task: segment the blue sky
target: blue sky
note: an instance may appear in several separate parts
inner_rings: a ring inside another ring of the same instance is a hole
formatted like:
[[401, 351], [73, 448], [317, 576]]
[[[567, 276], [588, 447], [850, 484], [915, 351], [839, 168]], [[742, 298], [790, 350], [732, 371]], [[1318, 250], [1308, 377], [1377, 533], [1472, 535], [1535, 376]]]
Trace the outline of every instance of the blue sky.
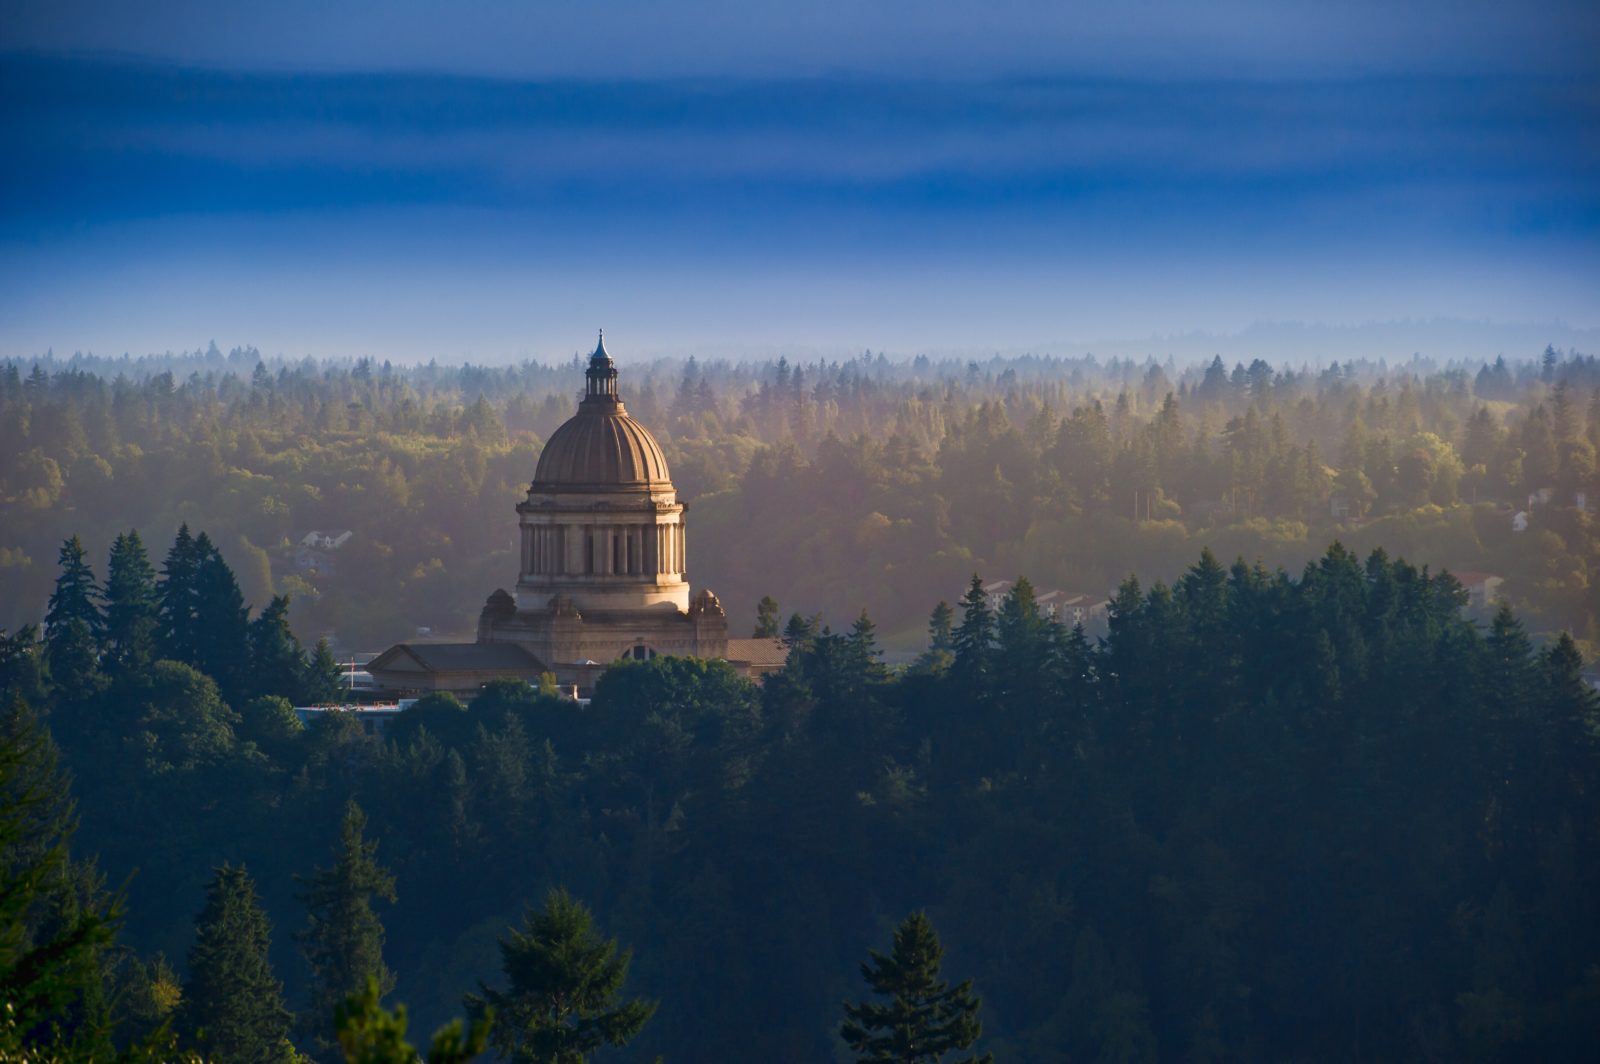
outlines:
[[[1460, 319], [1530, 325], [1526, 336], [1587, 337], [1600, 327], [1600, 40], [1595, 4], [1110, 4], [930, 3], [471, 5], [154, 4], [0, 3], [0, 355], [163, 350], [252, 343], [271, 353], [491, 360], [566, 357], [603, 324], [625, 353], [1080, 351], [1117, 337], [1161, 354], [1185, 333], [1235, 334], [1259, 322], [1307, 321], [1341, 327], [1400, 319]], [[1460, 330], [1439, 330], [1440, 355], [1460, 344]]]

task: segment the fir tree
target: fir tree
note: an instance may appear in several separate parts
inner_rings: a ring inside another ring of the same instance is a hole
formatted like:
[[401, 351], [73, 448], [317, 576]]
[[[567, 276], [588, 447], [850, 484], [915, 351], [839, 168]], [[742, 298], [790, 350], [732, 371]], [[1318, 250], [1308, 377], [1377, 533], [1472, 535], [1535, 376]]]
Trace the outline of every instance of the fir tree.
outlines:
[[982, 584], [981, 578], [975, 573], [962, 600], [963, 619], [953, 635], [954, 659], [953, 671], [970, 688], [980, 688], [990, 675], [995, 633], [995, 620]]
[[182, 524], [164, 562], [159, 590], [157, 644], [160, 656], [193, 665], [199, 660], [196, 606], [198, 570], [202, 555], [186, 524]]
[[480, 982], [480, 994], [466, 996], [467, 1009], [476, 1017], [493, 1010], [496, 1024], [489, 1040], [498, 1053], [521, 1064], [584, 1064], [603, 1046], [621, 1047], [636, 1036], [656, 1010], [656, 1003], [641, 999], [623, 1000], [622, 991], [631, 961], [631, 950], [619, 951], [614, 941], [603, 938], [593, 926], [590, 911], [563, 890], [551, 889], [541, 911], [527, 910], [522, 929], [513, 928], [500, 944], [503, 971], [509, 983], [507, 991], [492, 990]]
[[272, 695], [293, 699], [300, 698], [307, 684], [308, 663], [303, 649], [290, 628], [287, 617], [289, 601], [287, 596], [274, 596], [256, 619], [250, 622], [248, 631], [250, 688], [256, 695]]
[[381, 995], [392, 991], [395, 977], [383, 962], [384, 929], [371, 904], [376, 898], [392, 903], [396, 900], [394, 875], [376, 860], [377, 842], [364, 839], [366, 817], [354, 800], [346, 805], [334, 864], [327, 868], [318, 868], [308, 880], [302, 898], [309, 915], [308, 926], [298, 937], [312, 973], [310, 1003], [303, 1019], [311, 1038], [321, 1049], [331, 1048], [327, 1042], [336, 1006], [350, 996], [358, 993], [373, 979]]
[[70, 778], [57, 768], [56, 746], [25, 705], [15, 696], [0, 718], [0, 1002], [6, 1010], [0, 1021], [0, 1060], [27, 1059], [43, 1048], [64, 1054], [62, 1059], [88, 1059], [107, 1048], [108, 1026], [104, 1010], [101, 961], [121, 915], [118, 903], [101, 899], [96, 889], [83, 898], [78, 887], [85, 877], [69, 856], [68, 845], [77, 823], [70, 795]]
[[302, 676], [301, 697], [308, 703], [330, 702], [340, 698], [344, 684], [341, 669], [326, 639], [320, 639], [309, 661], [306, 665]]
[[248, 611], [235, 575], [203, 532], [196, 540], [195, 547], [201, 558], [195, 576], [196, 667], [215, 679], [227, 698], [234, 699], [240, 694], [247, 677], [249, 644]]
[[[953, 987], [939, 978], [944, 951], [926, 914], [915, 911], [895, 931], [890, 955], [870, 951], [871, 961], [861, 965], [862, 975], [876, 995], [890, 999], [884, 1004], [873, 1000], [843, 1005], [847, 1018], [840, 1035], [862, 1064], [937, 1064], [946, 1054], [969, 1049], [983, 1031], [977, 1016], [980, 1003], [969, 980]], [[956, 1064], [992, 1064], [991, 1054], [964, 1057]]]
[[110, 552], [105, 592], [106, 604], [106, 638], [107, 656], [118, 671], [137, 670], [153, 659], [160, 603], [155, 571], [137, 531], [117, 535]]
[[753, 638], [776, 638], [780, 637], [779, 614], [779, 606], [776, 600], [770, 595], [764, 595], [758, 604], [757, 609], [757, 621], [753, 634]]
[[104, 630], [104, 618], [100, 607], [101, 591], [86, 560], [84, 548], [78, 536], [74, 535], [63, 544], [59, 554], [60, 572], [48, 604], [46, 619], [46, 657], [53, 680], [70, 700], [81, 700], [103, 687], [99, 670], [99, 642]]
[[954, 611], [948, 602], [941, 599], [936, 605], [931, 613], [928, 627], [929, 633], [929, 649], [933, 651], [943, 651], [952, 652], [954, 648], [953, 626], [954, 622]]
[[[408, 1021], [405, 1005], [397, 1006], [393, 1014], [382, 1008], [377, 979], [369, 977], [363, 989], [337, 1004], [334, 1015], [334, 1034], [346, 1064], [416, 1064], [425, 1058], [405, 1039]], [[466, 1030], [458, 1018], [434, 1033], [426, 1059], [427, 1064], [466, 1064], [483, 1053], [492, 1024], [492, 1017], [474, 1020]]]
[[207, 902], [197, 921], [196, 941], [189, 955], [189, 978], [184, 988], [182, 1011], [183, 1025], [207, 1057], [232, 1064], [274, 1064], [292, 1059], [288, 1033], [292, 1017], [283, 1002], [282, 984], [274, 977], [269, 960], [271, 929], [244, 866], [221, 865], [207, 890]]

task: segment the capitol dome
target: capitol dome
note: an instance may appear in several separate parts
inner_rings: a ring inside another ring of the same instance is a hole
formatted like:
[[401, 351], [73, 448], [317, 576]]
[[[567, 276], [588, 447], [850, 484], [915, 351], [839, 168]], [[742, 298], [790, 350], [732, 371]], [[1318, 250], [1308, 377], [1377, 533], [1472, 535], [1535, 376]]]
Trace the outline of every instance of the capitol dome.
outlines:
[[617, 393], [617, 371], [603, 344], [603, 333], [586, 370], [586, 393], [576, 414], [554, 432], [540, 454], [531, 489], [535, 493], [558, 491], [671, 490], [668, 468], [662, 449], [649, 430], [628, 415]]

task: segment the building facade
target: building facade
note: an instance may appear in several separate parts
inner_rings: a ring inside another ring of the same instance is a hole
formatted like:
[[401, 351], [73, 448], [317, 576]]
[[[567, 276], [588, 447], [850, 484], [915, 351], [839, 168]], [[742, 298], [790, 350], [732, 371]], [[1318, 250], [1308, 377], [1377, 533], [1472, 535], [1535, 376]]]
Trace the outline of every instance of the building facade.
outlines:
[[533, 680], [549, 671], [563, 687], [588, 689], [610, 663], [625, 658], [642, 660], [659, 655], [729, 658], [728, 620], [718, 598], [707, 589], [693, 595], [687, 579], [686, 505], [677, 498], [661, 448], [649, 430], [629, 416], [619, 395], [617, 370], [601, 337], [586, 370], [585, 392], [576, 412], [546, 442], [525, 499], [516, 506], [520, 533], [519, 569], [514, 591], [500, 589], [490, 594], [479, 616], [475, 644], [396, 645], [367, 666], [384, 688], [401, 691], [446, 690], [471, 694], [489, 673]]

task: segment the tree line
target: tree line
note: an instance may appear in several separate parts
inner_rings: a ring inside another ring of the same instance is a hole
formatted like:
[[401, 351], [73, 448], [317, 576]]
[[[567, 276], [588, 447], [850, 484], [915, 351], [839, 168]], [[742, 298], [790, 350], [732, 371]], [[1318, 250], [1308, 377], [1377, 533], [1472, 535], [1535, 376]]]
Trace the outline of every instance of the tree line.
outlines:
[[[1600, 375], [1591, 356], [1548, 350], [1543, 357], [1482, 363], [1352, 361], [1317, 367], [1252, 362], [1181, 367], [1169, 361], [1028, 357], [966, 362], [861, 358], [803, 363], [662, 360], [623, 367], [627, 407], [662, 440], [679, 491], [694, 504], [694, 574], [740, 612], [769, 592], [809, 613], [870, 606], [896, 651], [910, 650], [929, 597], [955, 594], [971, 570], [1030, 574], [1041, 586], [1107, 594], [1129, 570], [1173, 580], [1203, 546], [1296, 569], [1335, 537], [1364, 552], [1380, 545], [1432, 566], [1489, 571], [1506, 578], [1501, 590], [1537, 632], [1572, 631], [1585, 647], [1600, 645], [1600, 603], [1589, 575], [1600, 559], [1593, 517]], [[425, 628], [467, 632], [486, 595], [516, 572], [512, 509], [531, 477], [541, 442], [572, 412], [582, 362], [488, 367], [276, 360], [242, 349], [157, 359], [44, 359], [0, 365], [0, 575], [14, 591], [0, 618], [12, 630], [36, 616], [50, 591], [51, 560], [66, 528], [96, 529], [88, 549], [107, 550], [112, 528], [164, 534], [181, 523], [206, 527], [233, 561], [247, 602], [289, 593], [298, 631], [334, 634], [347, 649], [373, 650]], [[306, 551], [298, 545], [309, 530], [351, 530], [338, 551]], [[1513, 532], [1514, 514], [1528, 510], [1527, 531]]]
[[[250, 998], [324, 1016], [337, 995], [319, 989], [322, 970], [373, 977], [372, 1007], [389, 988], [427, 1030], [460, 1015], [465, 990], [506, 961], [501, 945], [538, 932], [525, 903], [564, 888], [634, 953], [624, 1000], [658, 1003], [627, 1049], [646, 1058], [818, 1060], [842, 1049], [873, 1060], [912, 1009], [956, 1040], [974, 1031], [981, 990], [983, 1047], [997, 1059], [1585, 1059], [1600, 1031], [1600, 788], [1597, 701], [1572, 638], [1533, 640], [1509, 608], [1480, 624], [1455, 579], [1373, 552], [1361, 559], [1337, 544], [1297, 573], [1202, 555], [1174, 582], [1122, 583], [1101, 638], [1042, 616], [1025, 579], [993, 610], [976, 577], [959, 603], [933, 609], [922, 655], [901, 668], [885, 665], [874, 621], [863, 611], [846, 630], [792, 610], [787, 666], [756, 686], [720, 662], [665, 657], [609, 669], [586, 708], [519, 682], [491, 682], [466, 706], [445, 695], [424, 698], [377, 735], [338, 713], [303, 727], [264, 675], [228, 680], [160, 657], [118, 679], [115, 640], [99, 635], [93, 662], [105, 683], [78, 683], [73, 617], [86, 583], [69, 542], [58, 575], [56, 623], [0, 644], [0, 693], [38, 708], [75, 777], [80, 854], [49, 912], [106, 913], [103, 881], [126, 884], [112, 999], [146, 1002], [143, 1021], [192, 1037], [184, 1002], [199, 1001], [196, 904], [221, 890], [251, 915], [228, 940], [261, 942], [261, 926], [302, 928], [255, 951], [285, 989]], [[157, 593], [156, 647], [183, 647], [207, 668], [250, 659], [252, 619], [211, 659], [166, 639]], [[512, 973], [473, 998], [516, 1033]], [[380, 950], [373, 920], [325, 889], [332, 869], [383, 917]], [[340, 968], [305, 935], [361, 927], [328, 940], [366, 943]], [[963, 981], [933, 991], [925, 963], [943, 954]], [[272, 1008], [301, 1053], [332, 1055]], [[921, 1005], [896, 1004], [896, 972], [928, 993]], [[372, 1038], [397, 1038], [388, 1013], [362, 1020]], [[938, 925], [937, 943], [904, 920], [911, 911]], [[861, 956], [872, 984], [891, 993], [861, 997]], [[209, 558], [197, 535], [179, 555]], [[760, 623], [783, 616], [775, 595]]]

